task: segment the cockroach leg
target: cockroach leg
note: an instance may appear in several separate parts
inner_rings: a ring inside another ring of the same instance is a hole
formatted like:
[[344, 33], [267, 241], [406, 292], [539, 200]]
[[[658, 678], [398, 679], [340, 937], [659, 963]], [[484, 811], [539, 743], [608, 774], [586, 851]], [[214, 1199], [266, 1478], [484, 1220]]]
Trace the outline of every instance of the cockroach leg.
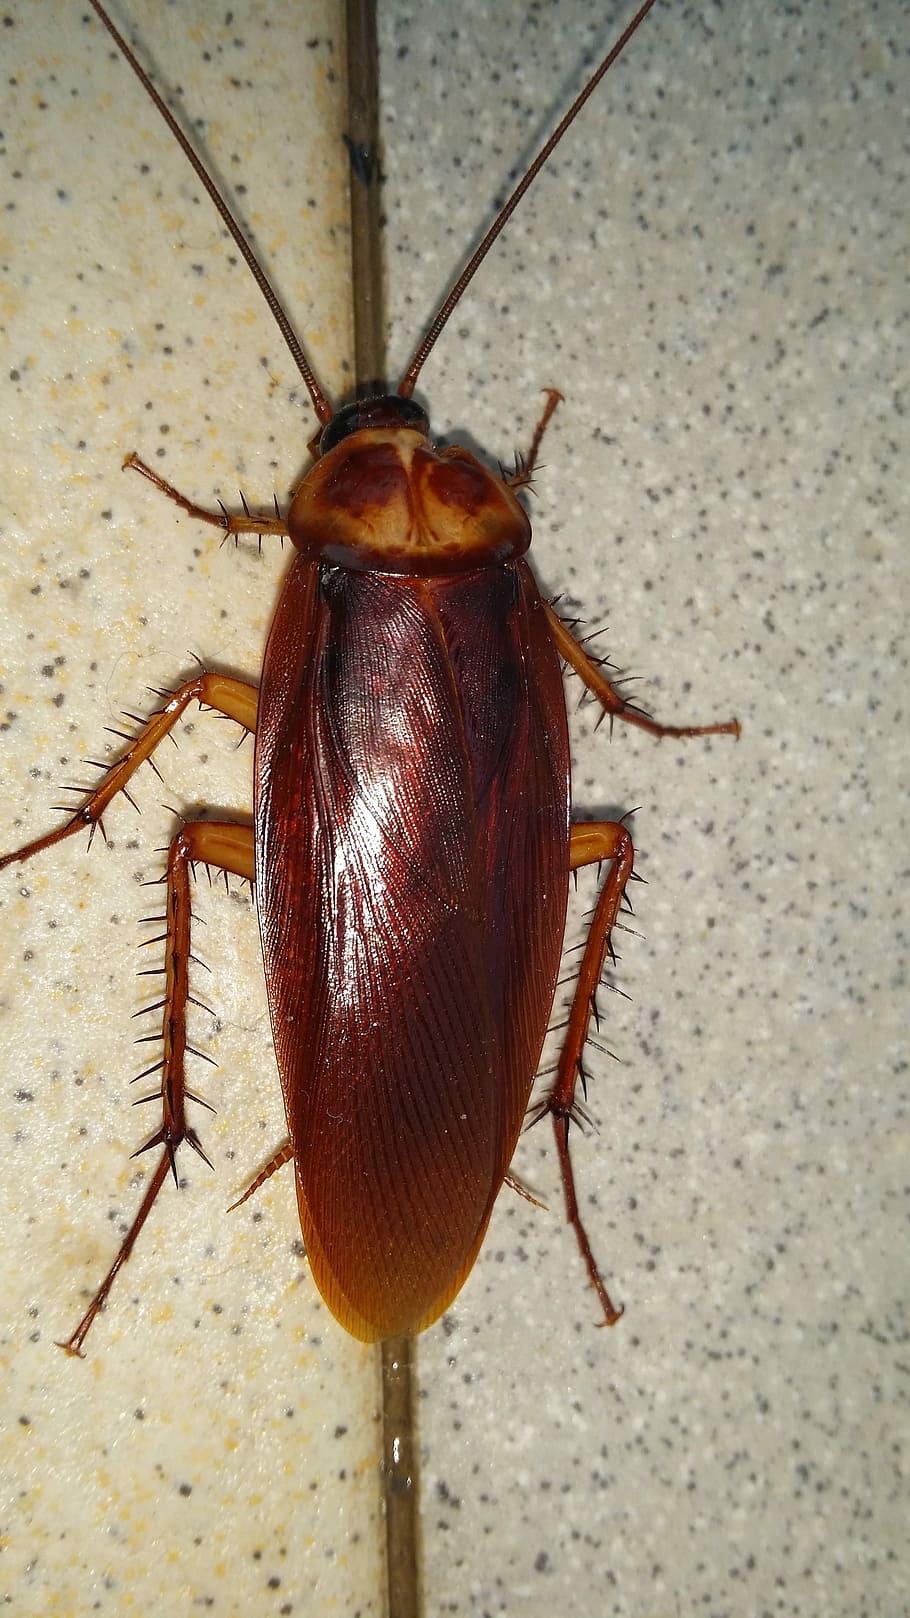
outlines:
[[536, 1121], [549, 1113], [553, 1120], [568, 1222], [574, 1230], [591, 1283], [599, 1297], [606, 1325], [614, 1325], [624, 1312], [614, 1306], [601, 1276], [578, 1207], [574, 1175], [568, 1144], [569, 1123], [580, 1114], [575, 1092], [582, 1073], [582, 1058], [595, 996], [626, 886], [632, 875], [634, 851], [628, 828], [617, 822], [583, 822], [571, 827], [570, 864], [572, 871], [593, 863], [611, 862], [598, 899], [588, 933], [553, 1086], [531, 1115]]
[[534, 477], [541, 444], [548, 426], [559, 404], [564, 401], [564, 396], [557, 389], [549, 388], [545, 390], [547, 402], [534, 431], [528, 451], [517, 456], [514, 472], [505, 480], [511, 488], [518, 489], [530, 486]]
[[[573, 1228], [592, 1284], [600, 1300], [606, 1325], [613, 1325], [623, 1313], [612, 1302], [599, 1272], [579, 1210], [568, 1141], [570, 1121], [584, 1116], [575, 1097], [579, 1078], [584, 1082], [582, 1059], [598, 986], [627, 883], [633, 875], [633, 845], [627, 828], [619, 822], [589, 822], [572, 825], [569, 866], [573, 870], [592, 863], [611, 862], [594, 912], [584, 950], [554, 1084], [532, 1115], [536, 1120], [547, 1114], [553, 1118], [568, 1221]], [[661, 724], [628, 703], [550, 605], [543, 603], [556, 650], [576, 672], [609, 716], [638, 726], [654, 736], [684, 738], [718, 734], [740, 735], [737, 719], [701, 726], [672, 726]], [[551, 415], [555, 400], [547, 407]]]
[[91, 839], [111, 801], [123, 790], [141, 763], [149, 759], [161, 741], [168, 735], [191, 702], [198, 701], [201, 707], [213, 709], [235, 720], [251, 733], [256, 729], [258, 693], [255, 687], [234, 678], [214, 673], [204, 673], [179, 687], [161, 708], [146, 721], [139, 733], [75, 813], [62, 826], [0, 858], [0, 870], [13, 863], [22, 861], [84, 829], [88, 829]]
[[294, 1150], [291, 1140], [287, 1138], [275, 1151], [263, 1167], [239, 1197], [226, 1210], [232, 1212], [241, 1206], [255, 1194], [267, 1180], [288, 1162], [293, 1160]]
[[504, 1175], [504, 1182], [512, 1191], [537, 1208], [546, 1211], [547, 1205], [533, 1193], [516, 1175], [509, 1171]]
[[197, 1134], [186, 1118], [186, 1100], [199, 1100], [186, 1089], [187, 1019], [191, 933], [190, 868], [201, 863], [252, 881], [254, 872], [254, 843], [252, 827], [226, 822], [194, 822], [186, 823], [171, 841], [164, 880], [167, 887], [166, 919], [165, 988], [162, 1024], [163, 1054], [160, 1089], [162, 1126], [135, 1156], [161, 1145], [163, 1149], [138, 1211], [112, 1265], [71, 1337], [59, 1345], [72, 1355], [82, 1356], [82, 1345], [121, 1268], [129, 1256], [170, 1171], [176, 1180], [176, 1150], [184, 1140], [208, 1163]]
[[[94, 1319], [104, 1303], [119, 1269], [129, 1256], [170, 1169], [176, 1180], [175, 1151], [184, 1139], [204, 1158], [204, 1153], [194, 1130], [186, 1122], [185, 1101], [199, 1099], [186, 1090], [184, 1068], [186, 1051], [186, 1009], [189, 997], [190, 925], [189, 867], [199, 862], [252, 881], [254, 872], [253, 828], [229, 823], [194, 822], [184, 825], [171, 842], [164, 881], [167, 885], [165, 981], [162, 1034], [164, 1045], [163, 1059], [151, 1071], [160, 1071], [161, 1128], [141, 1150], [164, 1147], [140, 1207], [112, 1265], [74, 1333], [60, 1347], [77, 1356]], [[257, 688], [236, 679], [215, 673], [203, 673], [182, 685], [148, 721], [77, 811], [59, 828], [0, 858], [0, 868], [28, 858], [85, 828], [92, 835], [113, 798], [126, 788], [131, 776], [152, 754], [193, 700], [232, 718], [250, 732], [256, 729], [258, 700]]]
[[196, 520], [218, 527], [223, 533], [236, 535], [247, 533], [258, 535], [273, 534], [288, 538], [288, 526], [278, 513], [277, 502], [274, 517], [251, 514], [246, 507], [243, 517], [231, 514], [223, 507], [213, 511], [192, 502], [133, 452], [123, 463], [123, 469], [135, 470], [150, 481], [162, 494]]
[[658, 738], [667, 737], [685, 738], [721, 734], [740, 736], [741, 730], [738, 720], [695, 726], [675, 726], [662, 724], [629, 703], [618, 689], [604, 674], [601, 668], [589, 655], [566, 624], [548, 603], [543, 603], [553, 640], [560, 655], [571, 666], [598, 701], [608, 716], [637, 726]]

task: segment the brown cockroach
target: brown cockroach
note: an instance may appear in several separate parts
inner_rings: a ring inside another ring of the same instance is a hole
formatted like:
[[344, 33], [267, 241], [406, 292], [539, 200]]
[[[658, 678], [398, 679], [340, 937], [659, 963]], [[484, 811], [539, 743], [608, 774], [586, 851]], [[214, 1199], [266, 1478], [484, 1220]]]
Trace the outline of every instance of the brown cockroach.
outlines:
[[609, 716], [659, 736], [739, 735], [736, 720], [696, 726], [664, 726], [630, 703], [540, 592], [525, 561], [531, 529], [521, 501], [558, 396], [552, 393], [525, 456], [512, 474], [497, 476], [465, 448], [433, 444], [427, 413], [412, 397], [425, 360], [483, 259], [544, 161], [654, 2], [647, 0], [586, 86], [494, 222], [430, 324], [396, 390], [333, 407], [236, 224], [125, 41], [95, 0], [92, 4], [182, 145], [263, 291], [298, 366], [321, 428], [313, 464], [284, 516], [213, 511], [184, 496], [136, 454], [127, 461], [193, 520], [232, 535], [289, 536], [297, 550], [271, 626], [259, 688], [230, 675], [204, 670], [168, 695], [65, 823], [0, 858], [2, 870], [101, 822], [109, 807], [193, 703], [216, 710], [256, 735], [253, 825], [188, 819], [169, 843], [163, 909], [162, 1056], [144, 1071], [162, 1119], [143, 1148], [158, 1154], [141, 1203], [111, 1267], [65, 1347], [76, 1354], [186, 1144], [206, 1157], [186, 1104], [200, 1099], [185, 1080], [191, 944], [190, 872], [198, 864], [254, 881], [273, 1033], [289, 1132], [254, 1184], [293, 1159], [301, 1226], [313, 1276], [332, 1312], [352, 1335], [367, 1341], [420, 1332], [449, 1305], [473, 1266], [525, 1119], [556, 990], [571, 873], [586, 865], [607, 866], [582, 958], [556, 1075], [536, 1112], [552, 1118], [567, 1209], [605, 1323], [618, 1319], [579, 1213], [567, 1140], [596, 993], [633, 865], [632, 838], [622, 821], [572, 822], [567, 721], [560, 663], [568, 663]]

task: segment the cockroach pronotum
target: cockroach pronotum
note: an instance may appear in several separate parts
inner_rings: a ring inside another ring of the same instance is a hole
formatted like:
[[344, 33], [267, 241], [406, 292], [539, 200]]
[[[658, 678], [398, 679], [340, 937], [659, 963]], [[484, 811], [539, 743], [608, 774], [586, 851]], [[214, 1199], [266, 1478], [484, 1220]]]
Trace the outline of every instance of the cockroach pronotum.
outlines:
[[[557, 395], [552, 392], [527, 452], [512, 474], [496, 475], [464, 448], [434, 446], [426, 412], [412, 397], [424, 362], [483, 258], [556, 144], [654, 2], [647, 0], [589, 81], [494, 222], [433, 318], [394, 394], [376, 392], [333, 409], [262, 271], [251, 265], [300, 370], [320, 425], [314, 461], [284, 517], [213, 512], [184, 497], [135, 454], [127, 462], [194, 519], [230, 535], [290, 536], [296, 551], [271, 627], [259, 686], [203, 671], [166, 698], [64, 824], [0, 859], [2, 869], [83, 830], [94, 833], [108, 807], [194, 702], [255, 731], [254, 826], [202, 820], [181, 824], [168, 848], [163, 916], [162, 1057], [145, 1071], [163, 1116], [143, 1150], [159, 1151], [144, 1197], [112, 1266], [64, 1347], [77, 1354], [185, 1144], [206, 1156], [186, 1106], [197, 1098], [185, 1082], [191, 946], [190, 873], [198, 863], [254, 882], [271, 1019], [289, 1132], [254, 1184], [293, 1159], [303, 1239], [316, 1284], [341, 1325], [364, 1342], [418, 1333], [446, 1309], [471, 1270], [525, 1120], [556, 990], [571, 873], [588, 864], [607, 866], [584, 948], [556, 1075], [535, 1114], [552, 1118], [567, 1208], [605, 1323], [618, 1319], [578, 1211], [568, 1141], [592, 1007], [633, 865], [632, 837], [621, 821], [571, 821], [568, 732], [561, 663], [568, 663], [609, 716], [660, 736], [738, 735], [738, 722], [665, 726], [630, 704], [539, 591], [525, 559], [531, 528], [518, 494], [528, 484]], [[98, 14], [181, 144], [244, 257], [252, 257], [238, 226], [124, 39], [94, 0]]]

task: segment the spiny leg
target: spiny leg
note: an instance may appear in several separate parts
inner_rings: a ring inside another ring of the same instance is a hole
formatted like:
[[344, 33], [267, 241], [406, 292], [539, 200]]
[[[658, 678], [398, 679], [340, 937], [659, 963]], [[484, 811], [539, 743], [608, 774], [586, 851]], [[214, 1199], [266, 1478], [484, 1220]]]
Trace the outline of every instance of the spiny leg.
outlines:
[[[196, 823], [185, 826], [172, 841], [164, 880], [167, 884], [165, 994], [162, 1002], [164, 1059], [138, 1077], [161, 1070], [161, 1089], [143, 1100], [161, 1099], [162, 1128], [143, 1151], [161, 1143], [164, 1148], [138, 1212], [112, 1266], [77, 1329], [61, 1347], [74, 1354], [81, 1354], [81, 1345], [122, 1264], [126, 1261], [173, 1164], [176, 1147], [183, 1138], [202, 1152], [194, 1131], [186, 1124], [185, 1103], [192, 1096], [185, 1088], [186, 1008], [189, 998], [188, 978], [190, 913], [188, 867], [197, 860], [253, 880], [253, 834], [250, 827], [213, 823]], [[192, 700], [234, 719], [251, 732], [256, 728], [258, 697], [256, 688], [227, 676], [205, 673], [182, 685], [156, 714], [152, 715], [81, 806], [61, 827], [0, 858], [0, 868], [29, 858], [81, 830], [103, 829], [102, 815], [117, 793], [126, 790], [129, 779], [168, 734]]]
[[510, 488], [517, 489], [529, 487], [533, 480], [540, 448], [545, 432], [559, 404], [564, 401], [564, 396], [557, 389], [549, 388], [544, 390], [547, 402], [535, 428], [529, 448], [526, 453], [517, 455], [515, 469], [505, 480]]
[[127, 784], [142, 762], [149, 760], [160, 742], [168, 735], [191, 702], [198, 701], [201, 707], [209, 707], [240, 723], [247, 731], [255, 732], [259, 693], [254, 686], [230, 677], [213, 673], [204, 673], [178, 688], [161, 708], [146, 721], [135, 738], [102, 778], [77, 811], [61, 826], [0, 858], [0, 870], [13, 863], [26, 860], [83, 829], [88, 829], [90, 843], [97, 826], [104, 833], [102, 816], [114, 797], [121, 791], [126, 793]]
[[[611, 861], [590, 925], [553, 1086], [536, 1111], [536, 1118], [549, 1113], [553, 1118], [568, 1220], [574, 1229], [590, 1279], [603, 1308], [605, 1324], [613, 1325], [623, 1313], [612, 1303], [597, 1266], [579, 1210], [568, 1141], [569, 1121], [580, 1114], [575, 1092], [580, 1078], [584, 1083], [582, 1057], [606, 956], [612, 953], [611, 938], [628, 881], [632, 878], [634, 850], [627, 827], [617, 822], [588, 822], [571, 826], [570, 867], [573, 871], [592, 863]], [[716, 734], [741, 735], [737, 719], [700, 726], [672, 726], [661, 724], [629, 703], [550, 605], [544, 605], [556, 649], [581, 678], [612, 720], [617, 717], [655, 736], [685, 738]]]
[[739, 739], [741, 728], [737, 720], [694, 726], [676, 726], [662, 724], [632, 705], [606, 676], [598, 663], [590, 657], [568, 626], [548, 603], [543, 603], [549, 626], [557, 651], [574, 670], [601, 705], [611, 721], [615, 718], [634, 725], [659, 738], [666, 737], [688, 738], [719, 734], [731, 735]]
[[193, 1100], [208, 1105], [186, 1087], [187, 1023], [191, 937], [190, 869], [198, 862], [252, 881], [254, 872], [254, 835], [251, 827], [225, 822], [189, 822], [171, 839], [164, 881], [166, 885], [165, 989], [162, 1007], [163, 1058], [138, 1076], [139, 1080], [160, 1071], [160, 1087], [149, 1096], [141, 1097], [138, 1104], [160, 1100], [163, 1121], [154, 1135], [134, 1156], [162, 1146], [161, 1154], [140, 1206], [112, 1264], [74, 1332], [61, 1346], [72, 1355], [81, 1355], [83, 1343], [120, 1270], [130, 1254], [170, 1171], [177, 1183], [176, 1150], [184, 1140], [208, 1163], [195, 1129], [186, 1120], [186, 1101]]
[[583, 822], [571, 827], [570, 868], [574, 871], [586, 865], [611, 861], [589, 928], [552, 1089], [533, 1112], [535, 1122], [549, 1113], [553, 1122], [568, 1221], [574, 1230], [590, 1281], [599, 1298], [606, 1324], [614, 1325], [624, 1311], [614, 1306], [599, 1270], [580, 1214], [568, 1141], [570, 1122], [580, 1116], [576, 1095], [579, 1079], [584, 1080], [582, 1056], [606, 957], [611, 951], [611, 936], [627, 884], [632, 876], [634, 852], [631, 837], [624, 824], [611, 822]]
[[[605, 675], [599, 663], [591, 658], [570, 628], [559, 616], [549, 603], [543, 603], [551, 633], [560, 656], [572, 667], [599, 702], [611, 721], [616, 717], [637, 726], [658, 737], [696, 737], [717, 734], [729, 734], [739, 739], [741, 729], [738, 720], [695, 726], [674, 726], [662, 724], [632, 705]], [[544, 389], [547, 401], [533, 434], [528, 453], [518, 456], [514, 472], [505, 480], [511, 488], [519, 489], [531, 485], [543, 437], [556, 410], [565, 397], [556, 388]], [[146, 473], [156, 481], [155, 473]]]
[[136, 471], [146, 478], [171, 501], [197, 520], [217, 527], [226, 534], [252, 533], [260, 537], [265, 533], [288, 537], [287, 523], [281, 518], [275, 499], [274, 517], [254, 516], [250, 512], [241, 493], [245, 513], [242, 517], [230, 514], [222, 505], [217, 512], [210, 510], [191, 501], [133, 452], [124, 461], [123, 468]]
[[[634, 706], [604, 674], [601, 665], [589, 655], [568, 626], [549, 603], [543, 603], [553, 639], [560, 656], [571, 666], [598, 701], [612, 722], [615, 717], [637, 726], [657, 737], [687, 738], [727, 733], [739, 739], [741, 728], [737, 719], [700, 726], [677, 726], [662, 724]], [[564, 397], [556, 388], [545, 389], [547, 402], [535, 429], [528, 452], [517, 458], [515, 470], [506, 480], [510, 487], [518, 489], [529, 486], [533, 479], [542, 440], [553, 415]]]

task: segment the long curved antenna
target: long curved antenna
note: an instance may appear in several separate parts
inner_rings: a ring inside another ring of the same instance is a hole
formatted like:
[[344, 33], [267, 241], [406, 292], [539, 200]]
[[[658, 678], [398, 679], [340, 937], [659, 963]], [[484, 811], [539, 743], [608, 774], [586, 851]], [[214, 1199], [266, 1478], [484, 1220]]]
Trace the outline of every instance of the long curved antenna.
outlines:
[[98, 0], [89, 0], [95, 12], [154, 104], [196, 173], [197, 177], [213, 203], [257, 284], [290, 351], [310, 396], [318, 420], [324, 425], [332, 419], [334, 412], [331, 404], [319, 385], [302, 346], [280, 301], [235, 217], [179, 125], [130, 47]]
[[608, 70], [636, 31], [656, 0], [646, 0], [637, 13], [595, 71], [528, 169], [491, 225], [443, 302], [416, 350], [397, 390], [400, 396], [408, 398], [412, 396], [418, 376], [429, 354], [467, 287], [526, 192]]

